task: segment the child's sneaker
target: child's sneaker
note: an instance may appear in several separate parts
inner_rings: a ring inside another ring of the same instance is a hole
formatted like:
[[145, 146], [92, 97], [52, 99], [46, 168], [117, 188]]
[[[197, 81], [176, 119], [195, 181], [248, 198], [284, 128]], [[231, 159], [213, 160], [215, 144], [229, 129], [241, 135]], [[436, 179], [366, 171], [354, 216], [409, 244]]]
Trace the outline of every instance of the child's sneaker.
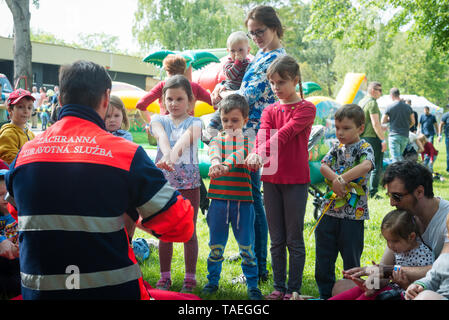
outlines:
[[264, 298], [259, 288], [255, 287], [253, 288], [248, 288], [248, 296], [250, 300], [264, 300]]
[[210, 295], [218, 291], [218, 286], [210, 283], [209, 283], [203, 288], [202, 293], [204, 295]]
[[196, 287], [196, 280], [192, 279], [185, 279], [183, 285], [183, 286], [180, 292], [183, 293], [192, 293], [194, 288]]
[[156, 287], [158, 289], [168, 291], [172, 284], [171, 279], [167, 278], [162, 278], [157, 282]]

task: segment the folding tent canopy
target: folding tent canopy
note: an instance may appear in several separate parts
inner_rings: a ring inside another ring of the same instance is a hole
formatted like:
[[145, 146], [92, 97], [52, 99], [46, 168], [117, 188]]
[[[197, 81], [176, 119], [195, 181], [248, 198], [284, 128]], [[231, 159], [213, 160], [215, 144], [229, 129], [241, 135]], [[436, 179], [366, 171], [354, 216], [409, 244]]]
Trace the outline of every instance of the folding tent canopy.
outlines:
[[[441, 118], [444, 112], [443, 108], [440, 107], [434, 104], [424, 97], [416, 95], [400, 95], [401, 99], [407, 100], [409, 99], [412, 101], [411, 108], [418, 113], [418, 120], [423, 113], [424, 115], [424, 106], [428, 106], [431, 114], [435, 115], [438, 122]], [[386, 111], [387, 107], [393, 103], [389, 95], [384, 95], [377, 100], [377, 102], [382, 113], [382, 114]]]

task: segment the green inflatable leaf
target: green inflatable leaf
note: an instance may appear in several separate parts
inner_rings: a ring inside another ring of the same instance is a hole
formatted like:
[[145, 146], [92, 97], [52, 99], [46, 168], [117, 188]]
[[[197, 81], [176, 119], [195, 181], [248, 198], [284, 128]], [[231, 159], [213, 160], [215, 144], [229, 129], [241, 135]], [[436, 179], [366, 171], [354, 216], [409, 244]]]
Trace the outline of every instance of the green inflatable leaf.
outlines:
[[[322, 90], [322, 89], [317, 83], [311, 82], [303, 82], [302, 85], [303, 92], [306, 96], [307, 95], [315, 91]], [[299, 83], [296, 87], [296, 91], [299, 91]]]
[[212, 62], [220, 62], [217, 56], [211, 53], [206, 51], [194, 50], [187, 50], [182, 52], [166, 50], [160, 50], [150, 54], [142, 60], [145, 62], [151, 63], [155, 65], [160, 68], [164, 67], [163, 66], [163, 61], [167, 55], [172, 54], [178, 54], [183, 56], [186, 60], [187, 68], [191, 65], [193, 69], [197, 70], [202, 68], [208, 64]]

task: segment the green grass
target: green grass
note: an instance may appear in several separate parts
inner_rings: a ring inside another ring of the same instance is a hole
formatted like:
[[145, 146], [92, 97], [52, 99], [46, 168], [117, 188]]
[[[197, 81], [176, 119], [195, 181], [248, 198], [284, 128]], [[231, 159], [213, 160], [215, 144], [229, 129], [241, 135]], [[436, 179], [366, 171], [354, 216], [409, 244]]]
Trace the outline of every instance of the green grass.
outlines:
[[[222, 300], [234, 300], [247, 299], [246, 286], [241, 284], [237, 285], [231, 284], [231, 280], [242, 273], [239, 262], [224, 261], [221, 276], [219, 292], [209, 297], [201, 296], [201, 290], [207, 282], [207, 268], [206, 263], [209, 252], [208, 242], [209, 238], [209, 232], [205, 218], [200, 211], [198, 215], [197, 228], [197, 233], [199, 241], [199, 253], [196, 276], [198, 285], [194, 292], [202, 298]], [[383, 196], [381, 200], [369, 201], [370, 219], [365, 222], [365, 241], [364, 250], [361, 260], [361, 265], [370, 265], [373, 260], [377, 262], [381, 259], [385, 246], [385, 241], [381, 236], [379, 228], [384, 215], [393, 209], [389, 204], [389, 200], [385, 194], [385, 190], [381, 188], [379, 194]], [[315, 241], [314, 234], [308, 236], [315, 223], [313, 215], [313, 198], [309, 195], [305, 217], [304, 236], [306, 251], [306, 257], [301, 294], [318, 297], [318, 291], [314, 277], [315, 259]], [[433, 171], [441, 173], [446, 181], [434, 181], [434, 195], [449, 199], [449, 175], [446, 171], [446, 155], [444, 141], [440, 143], [434, 142], [439, 154]], [[171, 270], [173, 286], [170, 290], [177, 291], [181, 289], [184, 277], [184, 267], [183, 244], [175, 243]], [[152, 252], [149, 259], [140, 265], [145, 279], [154, 287], [159, 278], [159, 260], [157, 252]], [[271, 258], [268, 248], [268, 267], [270, 274], [270, 278], [268, 282], [261, 284], [260, 288], [263, 294], [269, 294], [273, 289]], [[238, 246], [230, 229], [229, 240], [225, 252], [225, 258], [238, 253]], [[341, 278], [342, 266], [342, 261], [339, 255], [336, 265], [336, 279]], [[138, 230], [134, 237], [151, 237], [147, 234]], [[317, 186], [324, 192], [324, 183]], [[210, 181], [205, 180], [206, 187]]]

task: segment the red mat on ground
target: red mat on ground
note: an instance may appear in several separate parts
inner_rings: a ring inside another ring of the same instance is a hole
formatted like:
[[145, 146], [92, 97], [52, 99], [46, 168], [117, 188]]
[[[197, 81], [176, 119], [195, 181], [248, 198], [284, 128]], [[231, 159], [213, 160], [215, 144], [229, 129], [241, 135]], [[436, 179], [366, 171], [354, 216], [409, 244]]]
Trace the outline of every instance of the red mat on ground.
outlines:
[[[149, 294], [153, 299], [158, 300], [201, 300], [201, 298], [193, 294], [176, 292], [170, 291], [161, 290], [152, 288], [150, 284], [145, 281], [144, 282], [145, 288], [146, 288]], [[12, 300], [23, 300], [21, 295], [11, 299]]]

